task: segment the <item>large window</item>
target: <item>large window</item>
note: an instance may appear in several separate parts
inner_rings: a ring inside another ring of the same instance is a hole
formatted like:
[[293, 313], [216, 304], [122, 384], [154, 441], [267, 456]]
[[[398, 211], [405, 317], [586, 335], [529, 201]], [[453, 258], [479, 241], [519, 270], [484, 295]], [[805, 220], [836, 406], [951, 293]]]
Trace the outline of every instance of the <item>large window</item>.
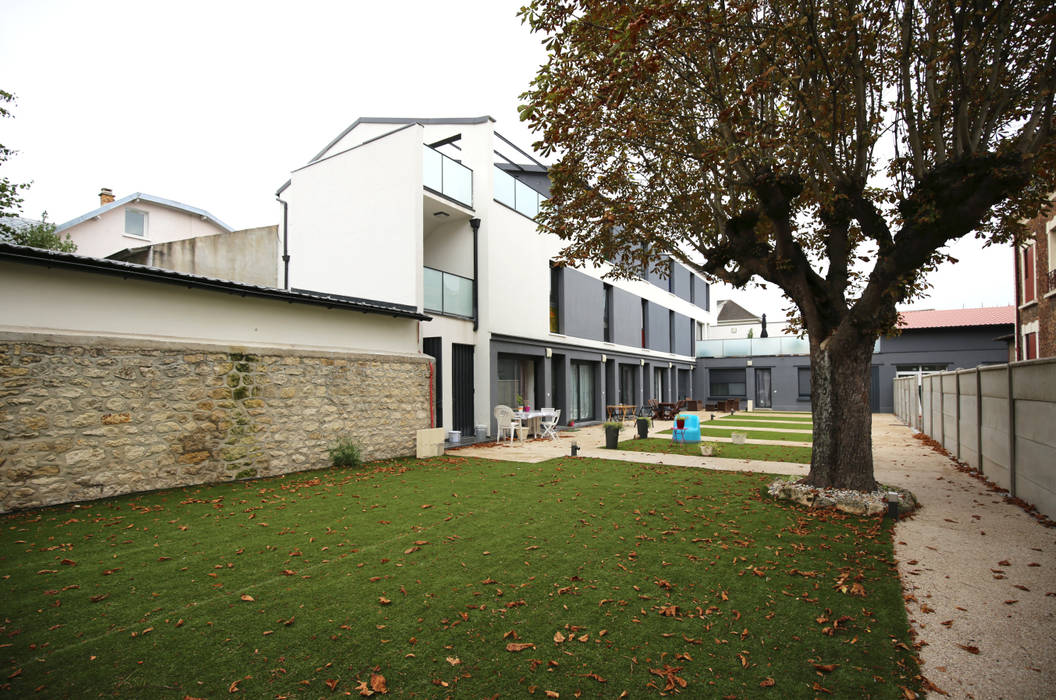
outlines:
[[594, 419], [594, 402], [595, 388], [594, 363], [577, 361], [571, 361], [571, 395], [569, 399], [569, 420], [581, 421]]
[[605, 342], [613, 342], [612, 325], [612, 304], [613, 290], [612, 286], [608, 284], [603, 284], [603, 338]]
[[561, 294], [562, 268], [551, 261], [550, 278], [549, 319], [550, 332], [555, 333], [561, 333], [560, 300]]
[[664, 377], [665, 377], [665, 371], [661, 368], [654, 368], [654, 384], [655, 398], [661, 401], [665, 401], [666, 397]]
[[516, 408], [521, 405], [527, 404], [535, 408], [536, 385], [535, 380], [535, 358], [499, 353], [497, 364], [497, 386], [496, 403]]
[[140, 237], [147, 237], [147, 213], [143, 211], [131, 209], [125, 209], [125, 221], [124, 232], [129, 235]]
[[1037, 338], [1038, 334], [1034, 332], [1024, 334], [1024, 347], [1025, 351], [1024, 355], [1024, 359], [1027, 360], [1037, 359]]
[[620, 365], [619, 403], [627, 405], [636, 405], [636, 367], [629, 365]]
[[648, 348], [648, 301], [644, 299], [641, 302], [641, 348]]
[[669, 346], [668, 351], [672, 353], [676, 353], [676, 342], [675, 313], [673, 310], [669, 310], [669, 322], [668, 326], [669, 332]]
[[715, 397], [746, 397], [746, 371], [742, 369], [710, 369], [709, 374], [709, 395]]
[[805, 399], [809, 400], [811, 397], [811, 369], [808, 367], [799, 367], [797, 370], [797, 391], [799, 399]]

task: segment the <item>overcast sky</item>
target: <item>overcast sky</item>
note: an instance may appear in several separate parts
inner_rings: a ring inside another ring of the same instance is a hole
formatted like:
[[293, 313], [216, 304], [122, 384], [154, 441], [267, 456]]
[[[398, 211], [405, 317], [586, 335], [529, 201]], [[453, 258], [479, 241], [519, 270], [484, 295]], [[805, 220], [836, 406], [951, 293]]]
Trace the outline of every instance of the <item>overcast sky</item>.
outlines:
[[[274, 191], [300, 166], [358, 116], [442, 117], [492, 115], [503, 134], [525, 148], [536, 139], [517, 120], [517, 103], [545, 56], [538, 37], [531, 35], [515, 14], [524, 0], [406, 0], [378, 3], [361, 0], [288, 2], [216, 0], [82, 2], [77, 0], [0, 0], [0, 63], [5, 69], [0, 88], [16, 94], [15, 118], [0, 121], [0, 142], [20, 153], [4, 165], [4, 175], [15, 182], [34, 182], [25, 197], [24, 215], [36, 218], [46, 209], [51, 220], [61, 223], [97, 207], [99, 188], [110, 187], [119, 198], [136, 190], [203, 208], [235, 228], [278, 223]], [[933, 294], [914, 308], [955, 308], [1012, 303], [1012, 257], [1009, 247], [983, 249], [969, 241], [952, 250], [961, 263], [945, 266], [932, 276]], [[784, 304], [776, 290], [716, 291], [712, 298], [733, 298], [751, 311], [781, 318]]]

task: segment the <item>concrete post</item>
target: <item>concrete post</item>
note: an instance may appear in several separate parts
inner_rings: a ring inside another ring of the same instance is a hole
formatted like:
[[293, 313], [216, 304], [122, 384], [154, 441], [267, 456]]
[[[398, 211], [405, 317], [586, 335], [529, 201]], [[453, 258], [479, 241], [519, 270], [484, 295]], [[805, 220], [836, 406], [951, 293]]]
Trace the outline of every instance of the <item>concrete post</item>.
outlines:
[[1006, 365], [1007, 379], [1007, 389], [1009, 420], [1008, 422], [1009, 454], [1009, 491], [1011, 496], [1016, 496], [1016, 452], [1015, 437], [1016, 433], [1015, 420], [1015, 403], [1013, 373], [1013, 367], [1010, 363]]
[[958, 460], [961, 460], [961, 442], [960, 438], [961, 430], [960, 426], [961, 404], [960, 381], [961, 373], [956, 370], [954, 374], [955, 386], [955, 453]]
[[981, 371], [978, 366], [975, 371], [976, 385], [976, 408], [977, 458], [977, 468], [981, 474], [983, 471], [983, 448], [982, 429], [983, 425], [982, 418], [982, 405], [983, 403], [981, 391]]

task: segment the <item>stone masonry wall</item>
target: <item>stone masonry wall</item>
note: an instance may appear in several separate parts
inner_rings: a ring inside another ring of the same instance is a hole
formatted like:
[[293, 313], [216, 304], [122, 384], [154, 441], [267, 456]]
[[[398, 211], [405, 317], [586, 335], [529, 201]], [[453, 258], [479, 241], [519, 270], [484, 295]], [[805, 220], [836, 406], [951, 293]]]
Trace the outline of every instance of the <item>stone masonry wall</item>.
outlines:
[[329, 466], [328, 449], [341, 437], [352, 437], [366, 461], [415, 453], [415, 431], [429, 426], [429, 369], [425, 357], [252, 349], [101, 338], [90, 338], [0, 333], [0, 512], [161, 488], [279, 474]]

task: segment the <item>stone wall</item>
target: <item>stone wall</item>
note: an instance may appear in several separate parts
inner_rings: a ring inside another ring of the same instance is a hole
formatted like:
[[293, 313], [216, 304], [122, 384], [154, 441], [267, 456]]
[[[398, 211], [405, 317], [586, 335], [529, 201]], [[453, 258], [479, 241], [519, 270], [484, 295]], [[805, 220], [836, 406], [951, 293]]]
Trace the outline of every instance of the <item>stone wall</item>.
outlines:
[[0, 334], [0, 512], [147, 490], [285, 473], [329, 466], [328, 450], [339, 437], [351, 437], [360, 447], [365, 461], [415, 454], [414, 431], [429, 427], [429, 367], [424, 356], [353, 354], [281, 349], [243, 349], [225, 346], [17, 333]]

